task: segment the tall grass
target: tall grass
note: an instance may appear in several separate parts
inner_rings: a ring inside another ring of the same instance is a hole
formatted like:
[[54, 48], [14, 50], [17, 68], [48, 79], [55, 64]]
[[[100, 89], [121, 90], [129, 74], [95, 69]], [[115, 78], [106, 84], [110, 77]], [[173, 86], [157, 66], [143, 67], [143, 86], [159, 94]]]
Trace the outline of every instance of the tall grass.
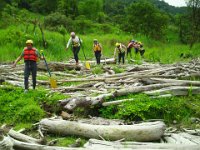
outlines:
[[[117, 34], [100, 34], [102, 33], [94, 34], [90, 34], [80, 35], [77, 33], [83, 41], [83, 48], [79, 54], [80, 59], [84, 61], [83, 49], [85, 53], [88, 59], [93, 59], [94, 57], [93, 50], [92, 52], [93, 39], [98, 39], [101, 44], [102, 44], [103, 48], [103, 55], [106, 57], [113, 57], [114, 50], [116, 42], [120, 42], [126, 45], [131, 39], [135, 39], [143, 42], [146, 51], [145, 55], [145, 59], [151, 61], [155, 62], [168, 63], [172, 63], [178, 61], [182, 61], [182, 58], [180, 58], [180, 53], [190, 54], [193, 56], [200, 56], [200, 44], [194, 45], [193, 49], [189, 50], [189, 46], [179, 43], [177, 39], [178, 34], [174, 33], [168, 33], [168, 40], [160, 41], [156, 41], [142, 35], [136, 35], [134, 36], [130, 34], [121, 33]], [[64, 36], [57, 32], [52, 32], [45, 30], [45, 38], [47, 41], [48, 45], [46, 49], [43, 48], [41, 43], [42, 43], [40, 30], [37, 28], [33, 34], [33, 26], [30, 25], [27, 31], [25, 26], [22, 25], [18, 26], [11, 26], [6, 29], [0, 29], [0, 50], [1, 54], [0, 58], [0, 62], [6, 62], [15, 60], [21, 53], [23, 49], [25, 41], [28, 39], [33, 39], [35, 44], [33, 45], [39, 50], [44, 49], [44, 53], [48, 61], [63, 61], [65, 62], [74, 57], [70, 48], [68, 51], [65, 50], [66, 44], [70, 36], [68, 34]], [[134, 53], [134, 50], [131, 51]]]

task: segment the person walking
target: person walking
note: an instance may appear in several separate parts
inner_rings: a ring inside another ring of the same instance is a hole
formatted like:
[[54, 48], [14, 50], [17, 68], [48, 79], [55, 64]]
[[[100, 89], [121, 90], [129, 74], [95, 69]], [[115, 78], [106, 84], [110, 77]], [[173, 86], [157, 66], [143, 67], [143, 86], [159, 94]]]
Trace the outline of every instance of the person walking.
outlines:
[[37, 49], [33, 47], [33, 41], [31, 40], [27, 40], [26, 42], [26, 46], [23, 50], [23, 51], [20, 56], [16, 59], [13, 65], [13, 67], [16, 67], [16, 65], [23, 57], [24, 59], [25, 64], [24, 73], [24, 85], [25, 91], [24, 91], [25, 93], [28, 92], [29, 86], [29, 82], [28, 82], [30, 74], [31, 72], [32, 76], [32, 85], [34, 90], [36, 88], [36, 84], [37, 68], [37, 61], [39, 57], [39, 59], [43, 59], [45, 58], [41, 57]]
[[127, 56], [128, 58], [128, 54], [132, 60], [132, 55], [131, 51], [133, 47], [134, 49], [135, 45], [135, 40], [131, 40], [128, 44], [127, 49]]
[[102, 47], [100, 43], [99, 43], [97, 39], [94, 39], [93, 48], [94, 53], [96, 58], [97, 65], [101, 65], [100, 64], [102, 53]]
[[139, 46], [139, 51], [142, 58], [144, 57], [144, 55], [145, 51], [144, 46], [142, 42], [138, 42]]
[[70, 45], [72, 46], [72, 49], [75, 61], [76, 61], [76, 65], [80, 64], [79, 63], [79, 59], [78, 54], [80, 50], [82, 44], [82, 40], [77, 36], [76, 36], [75, 32], [71, 32], [70, 36], [71, 36], [69, 40], [68, 41], [66, 48], [67, 51]]
[[121, 62], [121, 58], [122, 60], [123, 65], [125, 63], [125, 59], [126, 51], [127, 50], [126, 46], [120, 43], [116, 43], [116, 47], [114, 53], [114, 57], [115, 59], [117, 53], [118, 55], [118, 62], [120, 65]]

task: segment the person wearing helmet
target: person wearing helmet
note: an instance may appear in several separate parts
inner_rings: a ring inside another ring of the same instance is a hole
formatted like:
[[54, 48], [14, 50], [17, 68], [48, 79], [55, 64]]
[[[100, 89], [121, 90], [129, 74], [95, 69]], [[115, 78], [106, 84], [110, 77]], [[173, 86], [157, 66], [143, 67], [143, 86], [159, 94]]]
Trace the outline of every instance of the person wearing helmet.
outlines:
[[102, 52], [102, 47], [100, 43], [99, 43], [97, 39], [94, 39], [93, 47], [94, 55], [95, 55], [97, 64], [100, 65], [100, 63]]
[[114, 58], [116, 58], [116, 54], [118, 54], [118, 62], [120, 65], [121, 62], [121, 58], [122, 60], [123, 65], [125, 63], [125, 59], [126, 51], [127, 50], [126, 46], [120, 43], [116, 43], [116, 47], [114, 53]]
[[32, 85], [34, 90], [36, 88], [36, 84], [37, 68], [37, 63], [36, 63], [38, 59], [38, 58], [43, 59], [43, 57], [41, 57], [37, 49], [33, 47], [33, 41], [31, 40], [27, 40], [26, 42], [26, 46], [23, 50], [23, 51], [20, 56], [16, 59], [13, 65], [13, 67], [16, 67], [16, 65], [23, 57], [24, 59], [25, 64], [24, 75], [24, 84], [25, 92], [27, 92], [29, 88], [28, 83], [28, 81], [30, 73], [32, 74]]
[[131, 49], [135, 47], [135, 40], [131, 40], [128, 44], [127, 49], [127, 58], [129, 54], [131, 59], [132, 59], [132, 56]]
[[82, 42], [82, 40], [77, 36], [76, 36], [75, 32], [71, 32], [70, 36], [71, 36], [69, 40], [68, 41], [66, 48], [67, 51], [70, 45], [72, 46], [72, 49], [75, 61], [76, 61], [76, 65], [80, 64], [79, 63], [79, 59], [78, 54], [79, 53]]

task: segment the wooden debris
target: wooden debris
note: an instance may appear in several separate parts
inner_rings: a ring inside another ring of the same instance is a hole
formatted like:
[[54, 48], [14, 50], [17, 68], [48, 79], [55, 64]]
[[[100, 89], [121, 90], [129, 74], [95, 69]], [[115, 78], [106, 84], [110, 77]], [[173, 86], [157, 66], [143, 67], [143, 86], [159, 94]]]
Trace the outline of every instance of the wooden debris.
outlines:
[[165, 124], [164, 123], [159, 121], [157, 122], [151, 122], [138, 124], [130, 125], [94, 125], [76, 122], [74, 121], [68, 121], [57, 119], [44, 119], [40, 121], [40, 125], [44, 130], [49, 132], [51, 133], [63, 135], [72, 135], [83, 136], [89, 138], [94, 138], [99, 139], [99, 135], [110, 140], [119, 140], [123, 138], [127, 140], [142, 141], [150, 141], [159, 140], [164, 133], [165, 128]]

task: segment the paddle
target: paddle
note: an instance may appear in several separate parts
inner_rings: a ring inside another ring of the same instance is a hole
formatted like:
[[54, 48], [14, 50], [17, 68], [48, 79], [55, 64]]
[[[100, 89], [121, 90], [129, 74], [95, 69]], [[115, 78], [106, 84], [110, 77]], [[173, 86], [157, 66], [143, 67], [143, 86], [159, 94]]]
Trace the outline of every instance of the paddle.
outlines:
[[43, 57], [46, 67], [50, 77], [50, 84], [51, 88], [57, 88], [57, 83], [55, 79], [53, 78], [52, 77], [51, 73], [48, 66], [47, 62], [44, 56], [43, 50], [40, 51]]

